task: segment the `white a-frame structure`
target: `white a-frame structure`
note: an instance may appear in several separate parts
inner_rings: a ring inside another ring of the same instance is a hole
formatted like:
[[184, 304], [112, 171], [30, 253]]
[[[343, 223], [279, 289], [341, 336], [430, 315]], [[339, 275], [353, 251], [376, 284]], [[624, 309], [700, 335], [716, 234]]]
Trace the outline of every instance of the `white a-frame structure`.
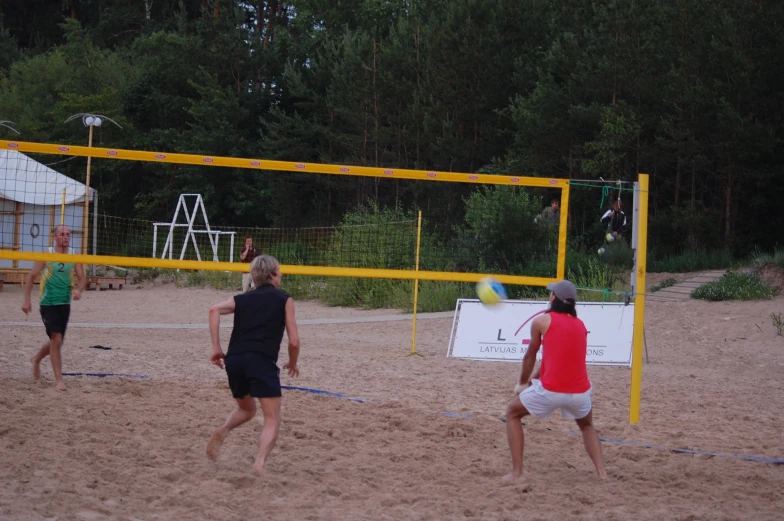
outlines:
[[[198, 261], [202, 260], [195, 235], [199, 233], [207, 233], [213, 255], [212, 261], [218, 262], [218, 245], [220, 235], [229, 235], [231, 242], [229, 253], [229, 262], [233, 262], [234, 238], [236, 232], [227, 232], [211, 229], [201, 194], [181, 194], [171, 223], [153, 223], [154, 228], [153, 239], [153, 257], [157, 256], [157, 244], [158, 226], [168, 226], [169, 230], [161, 257], [172, 259], [174, 246], [174, 234], [175, 228], [186, 227], [187, 229], [179, 259], [183, 260], [190, 240], [195, 251]], [[200, 211], [204, 221], [203, 228], [195, 229]], [[190, 211], [185, 198], [195, 198]], [[178, 220], [181, 210], [187, 222], [179, 224]]]

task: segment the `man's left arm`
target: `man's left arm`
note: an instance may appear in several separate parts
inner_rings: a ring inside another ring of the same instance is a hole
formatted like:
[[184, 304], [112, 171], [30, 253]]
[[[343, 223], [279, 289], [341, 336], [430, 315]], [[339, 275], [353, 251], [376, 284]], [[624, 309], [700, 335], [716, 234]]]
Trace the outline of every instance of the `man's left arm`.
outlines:
[[73, 300], [80, 300], [81, 295], [84, 290], [86, 286], [86, 278], [84, 269], [84, 265], [80, 264], [75, 264], [75, 270], [77, 278], [77, 287], [73, 293]]

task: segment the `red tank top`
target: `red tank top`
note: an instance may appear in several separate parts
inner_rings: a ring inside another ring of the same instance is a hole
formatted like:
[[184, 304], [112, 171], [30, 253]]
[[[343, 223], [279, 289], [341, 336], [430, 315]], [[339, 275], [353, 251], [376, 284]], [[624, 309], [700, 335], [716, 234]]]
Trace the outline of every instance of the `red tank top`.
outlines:
[[584, 324], [580, 319], [564, 313], [550, 312], [551, 322], [543, 338], [543, 348], [540, 377], [541, 384], [547, 391], [571, 394], [583, 393], [589, 390], [591, 386], [586, 370], [587, 338], [588, 332]]

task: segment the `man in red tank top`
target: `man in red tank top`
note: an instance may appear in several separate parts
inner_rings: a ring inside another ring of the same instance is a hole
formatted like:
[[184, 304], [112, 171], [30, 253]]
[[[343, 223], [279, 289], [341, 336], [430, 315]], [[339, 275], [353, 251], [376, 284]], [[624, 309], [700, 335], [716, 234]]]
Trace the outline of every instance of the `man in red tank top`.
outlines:
[[[576, 307], [577, 290], [571, 282], [563, 280], [546, 286], [551, 291], [549, 311], [533, 320], [531, 327], [531, 342], [524, 356], [519, 384], [515, 386], [515, 398], [508, 404], [506, 413], [507, 435], [512, 458], [513, 470], [503, 478], [510, 479], [523, 475], [523, 461], [524, 437], [521, 420], [525, 416], [530, 414], [538, 418], [548, 418], [556, 409], [560, 409], [563, 418], [575, 420], [582, 434], [584, 445], [601, 479], [606, 479], [600, 442], [592, 423], [591, 385], [587, 374], [586, 361], [588, 332], [583, 322], [577, 318]], [[538, 372], [534, 374], [537, 352], [544, 345], [541, 364]]]

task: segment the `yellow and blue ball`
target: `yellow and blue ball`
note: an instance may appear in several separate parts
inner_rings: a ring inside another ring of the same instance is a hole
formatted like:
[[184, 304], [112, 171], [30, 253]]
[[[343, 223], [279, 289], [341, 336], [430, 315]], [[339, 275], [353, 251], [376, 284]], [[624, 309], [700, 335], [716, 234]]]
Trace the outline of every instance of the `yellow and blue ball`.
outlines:
[[507, 298], [506, 290], [500, 282], [491, 277], [486, 277], [478, 282], [476, 288], [477, 296], [483, 304], [491, 306], [496, 305]]
[[607, 233], [605, 237], [607, 242], [612, 242], [615, 240], [615, 236], [611, 233]]

